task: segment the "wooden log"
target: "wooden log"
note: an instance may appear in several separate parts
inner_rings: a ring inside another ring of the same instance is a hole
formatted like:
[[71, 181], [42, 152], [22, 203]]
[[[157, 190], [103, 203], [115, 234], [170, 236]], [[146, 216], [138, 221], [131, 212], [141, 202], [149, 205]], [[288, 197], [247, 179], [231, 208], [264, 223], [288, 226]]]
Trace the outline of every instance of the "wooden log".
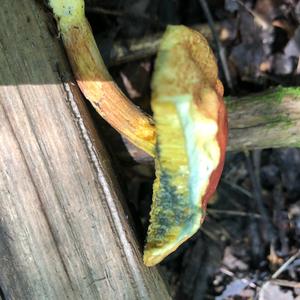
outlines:
[[272, 88], [267, 91], [243, 97], [239, 99], [227, 99], [227, 105], [229, 113], [229, 141], [228, 150], [241, 151], [246, 150], [285, 147], [300, 147], [300, 137], [299, 133], [300, 123], [300, 87], [293, 87], [287, 88], [279, 87], [277, 88]]
[[105, 150], [94, 129], [80, 92], [71, 77], [64, 53], [58, 39], [50, 34], [52, 21], [47, 19], [47, 14], [41, 4], [33, 0], [2, 0], [0, 14], [0, 271], [0, 288], [5, 299], [170, 299], [165, 285], [156, 268], [147, 268], [142, 264], [141, 253], [128, 222], [126, 211]]

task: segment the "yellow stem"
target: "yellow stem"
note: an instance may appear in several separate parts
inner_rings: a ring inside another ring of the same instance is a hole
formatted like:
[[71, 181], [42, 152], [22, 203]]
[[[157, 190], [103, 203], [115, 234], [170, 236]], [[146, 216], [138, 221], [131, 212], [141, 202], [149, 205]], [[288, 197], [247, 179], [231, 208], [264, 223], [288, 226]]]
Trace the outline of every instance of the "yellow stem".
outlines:
[[99, 114], [113, 127], [135, 145], [149, 154], [154, 157], [154, 149], [156, 137], [154, 125], [151, 118], [147, 116], [126, 97], [114, 82], [105, 66], [96, 44], [89, 24], [84, 14], [84, 0], [50, 0], [49, 4], [52, 9], [57, 22], [72, 69], [77, 82], [84, 96], [88, 99]]

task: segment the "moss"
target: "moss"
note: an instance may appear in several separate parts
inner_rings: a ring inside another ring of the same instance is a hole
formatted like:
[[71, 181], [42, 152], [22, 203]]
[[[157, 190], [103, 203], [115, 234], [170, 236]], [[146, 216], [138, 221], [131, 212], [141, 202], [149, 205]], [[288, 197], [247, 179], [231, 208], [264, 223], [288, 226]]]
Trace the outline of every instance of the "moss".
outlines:
[[230, 96], [227, 96], [225, 99], [226, 105], [229, 111], [233, 111], [237, 105], [239, 105], [240, 102], [245, 101], [253, 101], [253, 105], [257, 100], [257, 102], [261, 102], [274, 103], [280, 104], [285, 96], [300, 96], [300, 87], [282, 87], [280, 86], [273, 89], [271, 87], [270, 89], [266, 91], [261, 93], [239, 98]]
[[288, 95], [291, 96], [300, 96], [300, 88], [298, 87], [280, 87], [282, 86], [275, 88], [274, 90], [270, 89], [268, 91], [261, 95], [255, 97], [263, 101], [270, 101], [274, 102], [281, 103], [283, 98]]
[[293, 119], [292, 121], [288, 116], [284, 115], [280, 115], [273, 117], [275, 116], [269, 117], [267, 114], [266, 116], [266, 128], [271, 129], [269, 128], [278, 127], [278, 125], [280, 125], [282, 129], [287, 129], [294, 125]]

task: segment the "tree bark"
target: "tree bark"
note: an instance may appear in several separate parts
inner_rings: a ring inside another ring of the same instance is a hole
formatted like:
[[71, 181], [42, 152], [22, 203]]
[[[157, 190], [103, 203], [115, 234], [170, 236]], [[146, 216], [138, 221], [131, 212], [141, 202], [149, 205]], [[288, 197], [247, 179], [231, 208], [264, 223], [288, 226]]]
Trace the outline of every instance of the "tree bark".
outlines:
[[228, 150], [241, 151], [241, 150], [286, 147], [300, 147], [300, 137], [299, 133], [300, 123], [300, 88], [296, 87], [287, 88], [279, 87], [255, 95], [251, 95], [237, 99], [227, 99], [227, 104], [229, 115], [229, 141]]
[[5, 299], [170, 299], [165, 285], [156, 268], [145, 268], [141, 258], [142, 254], [128, 223], [126, 211], [105, 150], [95, 131], [81, 95], [72, 78], [66, 58], [57, 37], [50, 34], [52, 22], [41, 4], [32, 0], [2, 0], [0, 14], [0, 270], [0, 288]]

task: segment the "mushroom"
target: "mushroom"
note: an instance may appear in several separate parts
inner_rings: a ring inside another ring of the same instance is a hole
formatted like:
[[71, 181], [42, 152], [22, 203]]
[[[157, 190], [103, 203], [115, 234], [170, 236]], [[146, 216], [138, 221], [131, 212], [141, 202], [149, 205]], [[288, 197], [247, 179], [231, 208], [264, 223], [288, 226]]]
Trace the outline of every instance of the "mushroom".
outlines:
[[161, 261], [195, 233], [200, 227], [204, 219], [207, 203], [215, 191], [220, 178], [224, 163], [227, 139], [227, 116], [223, 96], [223, 87], [218, 78], [218, 70], [213, 53], [204, 37], [198, 32], [183, 26], [168, 26], [160, 44], [152, 82], [152, 97], [151, 104], [154, 115], [155, 127], [151, 118], [142, 113], [137, 107], [130, 102], [113, 81], [106, 68], [97, 47], [88, 22], [84, 14], [84, 0], [48, 0], [55, 17], [77, 82], [84, 95], [106, 121], [135, 145], [155, 158], [156, 179], [153, 188], [153, 201], [143, 262], [148, 266], [153, 266]]
[[48, 4], [52, 10], [57, 23], [75, 78], [80, 88], [86, 99], [88, 99], [96, 110], [107, 122], [136, 146], [152, 156], [154, 155], [154, 148], [156, 135], [152, 119], [144, 114], [141, 110], [130, 101], [118, 87], [111, 77], [104, 63], [96, 44], [89, 24], [85, 16], [84, 9], [84, 0], [49, 0]]
[[218, 78], [218, 70], [213, 53], [204, 37], [198, 32], [183, 26], [168, 26], [160, 45], [156, 61], [152, 84], [152, 98], [151, 102], [156, 129], [157, 137], [155, 152], [155, 159], [156, 179], [154, 183], [150, 224], [144, 254], [144, 263], [148, 266], [153, 266], [161, 261], [198, 230], [204, 219], [207, 202], [215, 191], [217, 185], [220, 178], [224, 163], [227, 139], [227, 116], [223, 98], [223, 87]]

